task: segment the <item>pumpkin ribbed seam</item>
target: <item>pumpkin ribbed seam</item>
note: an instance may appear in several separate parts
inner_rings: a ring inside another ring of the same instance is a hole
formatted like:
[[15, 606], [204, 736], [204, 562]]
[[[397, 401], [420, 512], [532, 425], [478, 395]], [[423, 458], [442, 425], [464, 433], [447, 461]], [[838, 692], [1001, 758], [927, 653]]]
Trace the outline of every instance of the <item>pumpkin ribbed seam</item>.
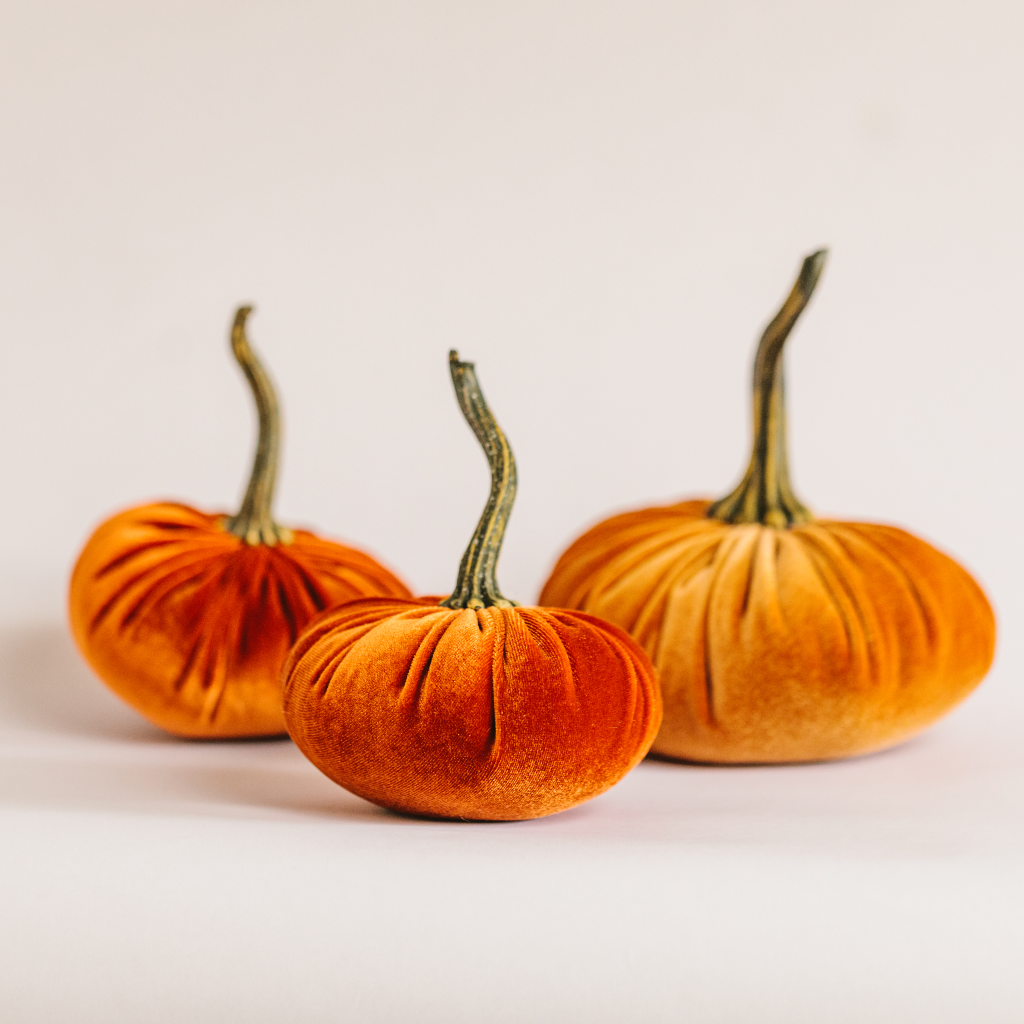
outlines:
[[[857, 529], [856, 524], [833, 524], [851, 532], [882, 561], [889, 565], [904, 582], [912, 597], [915, 606], [920, 615], [929, 648], [936, 651], [939, 631], [928, 603], [924, 599], [918, 586], [911, 575], [894, 554], [877, 542], [869, 533]], [[841, 535], [836, 531], [832, 532], [842, 544]]]
[[[357, 598], [367, 596], [396, 597], [395, 587], [379, 576], [375, 576], [363, 571], [357, 566], [335, 563], [324, 567], [320, 571], [322, 576], [327, 578], [346, 595]], [[332, 603], [337, 598], [329, 598], [326, 603]]]
[[276, 598], [278, 609], [287, 626], [289, 647], [294, 643], [300, 630], [299, 620], [309, 620], [308, 607], [293, 607], [293, 598], [289, 597], [288, 588], [280, 572], [275, 572], [276, 580], [268, 588]]
[[[808, 552], [812, 566], [832, 600], [843, 622], [852, 658], [854, 651], [852, 627], [840, 602], [833, 594], [833, 590], [819, 562], [827, 565], [853, 610], [863, 639], [870, 678], [876, 686], [881, 684], [883, 676], [882, 655], [879, 649], [880, 641], [869, 624], [857, 590], [848, 579], [846, 574], [833, 560], [821, 538], [808, 530], [802, 530], [798, 536]], [[825, 527], [817, 527], [824, 531], [828, 539], [836, 543], [854, 570], [860, 572], [859, 568], [846, 549], [834, 539], [832, 531]], [[872, 608], [872, 613], [877, 619], [877, 612]]]
[[[303, 632], [309, 622], [324, 609], [328, 600], [308, 585], [304, 570], [298, 562], [288, 557], [277, 555], [272, 552], [272, 561], [278, 566], [278, 574], [285, 586], [292, 606], [302, 617], [299, 627], [299, 636]], [[293, 644], [297, 637], [292, 639]]]
[[145, 588], [141, 594], [124, 595], [126, 602], [131, 601], [130, 607], [122, 611], [119, 628], [124, 629], [137, 620], [144, 620], [177, 591], [190, 587], [197, 589], [204, 587], [223, 590], [230, 586], [233, 566], [222, 554], [205, 560], [202, 565], [193, 564], [176, 569], [172, 572], [166, 570], [166, 566], [161, 566], [164, 575]]
[[[667, 537], [663, 532], [634, 541], [603, 562], [590, 581], [589, 592], [603, 596], [617, 586], [628, 583], [628, 578], [646, 563], [676, 547], [686, 546], [696, 538], [690, 536], [704, 531], [689, 528], [692, 524], [688, 523]], [[652, 589], [656, 589], [664, 579], [676, 570], [670, 561]], [[636, 623], [622, 625], [631, 632]], [[579, 603], [572, 601], [572, 607], [580, 607]], [[593, 606], [593, 601], [587, 601], [587, 607]], [[697, 526], [703, 527], [703, 522], [697, 522]]]
[[[96, 582], [111, 574], [139, 556], [159, 548], [165, 548], [172, 545], [184, 547], [189, 543], [182, 538], [177, 536], [165, 539], [155, 538], [148, 541], [141, 542], [136, 546], [122, 553], [96, 570], [92, 574], [92, 580]], [[163, 564], [161, 561], [155, 564]]]
[[715, 730], [719, 728], [714, 705], [715, 687], [711, 662], [710, 626], [711, 610], [715, 594], [720, 583], [722, 571], [732, 551], [737, 545], [740, 538], [733, 534], [723, 538], [708, 569], [711, 577], [704, 605], [704, 611], [701, 631], [703, 643], [704, 683], [704, 694], [706, 710], [706, 726]]
[[846, 641], [848, 657], [852, 658], [854, 654], [854, 641], [851, 623], [844, 607], [821, 563], [827, 564], [836, 580], [838, 586], [852, 606], [864, 637], [870, 665], [874, 661], [871, 651], [873, 645], [859, 606], [851, 589], [846, 583], [844, 576], [831, 562], [826, 552], [820, 549], [817, 538], [803, 533], [799, 538], [806, 551], [808, 561], [830, 604], [842, 623]]
[[[828, 528], [844, 550], [850, 551], [850, 539], [842, 537], [847, 528], [853, 538], [881, 563], [889, 568], [904, 585], [910, 597], [910, 605], [919, 615], [925, 638], [925, 648], [934, 657], [942, 654], [942, 648], [948, 646], [948, 630], [945, 636], [936, 624], [928, 603], [906, 569], [897, 558], [878, 543], [850, 523], [831, 523]], [[906, 652], [903, 643], [896, 643], [895, 648], [898, 668], [895, 677], [900, 687], [912, 685], [915, 673], [907, 671]], [[880, 614], [877, 609], [876, 614], [892, 622], [892, 615]], [[851, 561], [857, 561], [855, 554], [850, 552]]]
[[339, 628], [336, 619], [332, 617], [325, 621], [321, 619], [316, 626], [309, 627], [303, 632], [292, 647], [286, 658], [281, 671], [282, 681], [290, 675], [291, 668], [305, 658], [306, 654], [320, 642], [323, 637], [332, 633]]
[[[107, 524], [126, 518], [139, 527], [149, 527], [162, 530], [187, 530], [201, 532], [207, 532], [215, 523], [216, 517], [212, 517], [182, 503], [161, 503], [154, 505], [145, 505], [129, 509], [113, 517]], [[139, 517], [144, 510], [147, 514], [145, 519]]]
[[[746, 573], [746, 577], [743, 594], [741, 601], [739, 615], [741, 620], [745, 618], [749, 605], [750, 594], [752, 590], [755, 572], [755, 568], [758, 556], [761, 537], [758, 542], [751, 546], [750, 556], [747, 562]], [[776, 551], [775, 556], [777, 563], [778, 549], [776, 545]]]
[[[283, 556], [274, 551], [275, 561], [280, 558], [287, 557], [290, 565], [294, 570], [294, 576], [309, 599], [310, 603], [317, 613], [323, 610], [327, 605], [328, 599], [316, 582], [313, 575], [305, 565], [301, 552], [289, 552], [289, 556]], [[347, 587], [351, 587], [348, 581], [344, 581]]]
[[[453, 623], [455, 616], [450, 614], [438, 614], [437, 621], [430, 626], [426, 634], [421, 638], [407, 668], [404, 678], [399, 690], [399, 701], [404, 711], [408, 712], [413, 719], [417, 718], [425, 696], [426, 683], [437, 646], [444, 635]], [[437, 612], [445, 612], [443, 608]]]
[[[559, 559], [541, 595], [541, 605], [552, 607], [582, 608], [590, 605], [599, 598], [600, 591], [617, 583], [617, 577], [605, 583], [604, 578], [607, 573], [615, 573], [614, 567], [624, 555], [628, 555], [636, 543], [644, 538], [635, 539], [631, 532], [614, 534], [615, 542], [611, 544], [603, 543], [605, 532], [599, 525], [594, 532], [586, 534], [571, 545]], [[559, 590], [567, 587], [567, 594], [559, 597]], [[548, 590], [555, 590], [555, 596], [549, 595]]]
[[[219, 667], [225, 682], [227, 665], [225, 636], [227, 621], [227, 614], [222, 606], [218, 606], [213, 623], [206, 627], [196, 630], [185, 664], [175, 681], [172, 692], [182, 692], [191, 677], [197, 680], [201, 691], [207, 691], [201, 705], [195, 713], [202, 721], [209, 707], [210, 701], [214, 699], [211, 693], [217, 681]], [[219, 700], [218, 696], [209, 715], [209, 721], [212, 722]]]
[[533, 642], [548, 656], [552, 657], [560, 664], [562, 676], [569, 679], [574, 707], [579, 708], [578, 676], [574, 660], [568, 645], [564, 641], [557, 627], [564, 623], [558, 609], [521, 608], [519, 614]]
[[[90, 619], [88, 630], [91, 634], [97, 631], [119, 604], [129, 603], [128, 611], [123, 610], [116, 629], [122, 628], [138, 615], [141, 606], [146, 604], [148, 598], [155, 595], [153, 603], [158, 602], [166, 595], [180, 587], [197, 581], [204, 582], [213, 576], [217, 561], [223, 556], [223, 552], [192, 552], [184, 551], [155, 563], [122, 581], [118, 581], [116, 590]], [[149, 582], [153, 575], [157, 577], [155, 582]], [[173, 565], [174, 561], [182, 564]]]
[[[227, 686], [228, 674], [228, 653], [226, 645], [215, 644], [211, 642], [206, 647], [205, 651], [207, 663], [203, 683], [207, 693], [203, 700], [200, 716], [208, 725], [212, 725], [219, 709]], [[212, 666], [209, 664], [212, 656]]]
[[648, 631], [656, 621], [660, 638], [661, 622], [670, 592], [680, 586], [684, 586], [702, 571], [712, 565], [723, 537], [710, 537], [697, 543], [697, 538], [678, 542], [684, 550], [692, 545], [695, 549], [692, 554], [680, 556], [669, 565], [649, 592], [634, 621], [630, 624], [620, 623], [646, 650], [644, 639]]
[[200, 654], [207, 640], [206, 635], [200, 634], [194, 638], [183, 666], [172, 687], [172, 692], [177, 693], [181, 692], [193, 672]]
[[[312, 691], [320, 689], [319, 696], [321, 700], [326, 696], [341, 665], [352, 652], [360, 641], [375, 628], [376, 623], [368, 623], [358, 627], [332, 630], [320, 639], [335, 642], [338, 633], [359, 633], [345, 637], [345, 646], [329, 658], [325, 664], [316, 664], [307, 688]], [[315, 661], [318, 657], [316, 649], [320, 641], [316, 645], [310, 648], [300, 661], [310, 656]]]
[[477, 611], [478, 618], [487, 613], [492, 629], [492, 643], [490, 693], [491, 706], [490, 725], [487, 746], [488, 769], [487, 774], [488, 780], [497, 771], [503, 752], [502, 738], [503, 732], [499, 718], [499, 707], [503, 707], [507, 696], [506, 692], [508, 679], [506, 670], [509, 638], [509, 631], [506, 616], [518, 615], [516, 609], [489, 608], [484, 612]]
[[[641, 691], [638, 669], [631, 652], [613, 635], [601, 631], [600, 636], [602, 641], [614, 654], [620, 666], [628, 692], [628, 706], [623, 716], [628, 728], [619, 732], [617, 744], [616, 755], [621, 757], [625, 751], [640, 751], [640, 756], [633, 755], [627, 759], [627, 763], [636, 764], [643, 755], [640, 742], [650, 728], [651, 703]], [[642, 714], [639, 705], [642, 699], [644, 706]]]

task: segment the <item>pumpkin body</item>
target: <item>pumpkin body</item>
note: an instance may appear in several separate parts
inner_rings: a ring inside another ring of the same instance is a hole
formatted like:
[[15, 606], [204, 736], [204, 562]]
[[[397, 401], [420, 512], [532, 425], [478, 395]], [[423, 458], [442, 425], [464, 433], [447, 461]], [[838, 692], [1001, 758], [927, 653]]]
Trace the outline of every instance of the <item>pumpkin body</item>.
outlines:
[[289, 648], [309, 620], [329, 605], [368, 595], [408, 596], [408, 590], [397, 578], [367, 554], [296, 530], [291, 543], [249, 544], [223, 528], [225, 517], [173, 503], [155, 503], [124, 511], [101, 524], [86, 544], [73, 571], [69, 600], [70, 623], [79, 649], [99, 677], [116, 693], [159, 727], [185, 737], [218, 738], [282, 734], [285, 730], [280, 695], [279, 673]]
[[500, 607], [449, 609], [433, 600], [365, 599], [326, 612], [314, 622], [293, 648], [283, 673], [285, 715], [291, 737], [317, 768], [346, 789], [381, 806], [421, 816], [490, 820], [532, 819], [566, 809], [606, 791], [646, 755], [661, 721], [660, 698], [650, 661], [625, 632], [584, 613], [555, 609]]
[[585, 533], [562, 555], [541, 594], [540, 603], [584, 609], [624, 627], [646, 649], [658, 671], [664, 699], [664, 722], [652, 750], [667, 757], [704, 762], [789, 762], [835, 758], [878, 750], [914, 735], [963, 699], [983, 678], [993, 659], [995, 636], [994, 614], [981, 588], [959, 564], [913, 535], [892, 526], [817, 520], [783, 529], [756, 524], [733, 525], [707, 517], [709, 501], [689, 501], [615, 516]]

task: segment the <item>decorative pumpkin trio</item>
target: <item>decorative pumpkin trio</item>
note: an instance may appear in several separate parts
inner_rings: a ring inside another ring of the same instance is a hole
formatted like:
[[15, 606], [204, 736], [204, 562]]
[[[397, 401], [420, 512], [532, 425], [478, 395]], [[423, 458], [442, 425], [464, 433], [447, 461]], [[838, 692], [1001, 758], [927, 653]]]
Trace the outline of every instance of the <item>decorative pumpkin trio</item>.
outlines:
[[249, 487], [237, 515], [207, 514], [178, 503], [151, 503], [117, 514], [94, 531], [73, 569], [69, 600], [71, 628], [82, 654], [105, 684], [154, 723], [178, 736], [216, 738], [289, 734], [314, 765], [345, 789], [387, 808], [429, 817], [495, 820], [531, 819], [572, 807], [612, 787], [650, 751], [671, 759], [716, 763], [798, 762], [839, 758], [884, 748], [919, 732], [965, 697], [988, 672], [996, 644], [994, 614], [979, 585], [953, 560], [900, 528], [814, 519], [791, 490], [787, 463], [782, 355], [784, 343], [815, 288], [827, 254], [809, 255], [789, 296], [763, 334], [754, 363], [752, 456], [737, 490], [717, 501], [695, 500], [613, 516], [582, 535], [562, 554], [535, 607], [520, 607], [497, 588], [496, 566], [516, 489], [516, 466], [509, 444], [486, 404], [472, 365], [450, 353], [451, 375], [461, 410], [488, 457], [493, 487], [450, 596], [416, 598], [392, 572], [359, 550], [279, 525], [270, 517], [281, 437], [276, 394], [246, 338], [247, 306], [237, 310], [231, 347], [252, 388], [259, 414], [259, 438]]

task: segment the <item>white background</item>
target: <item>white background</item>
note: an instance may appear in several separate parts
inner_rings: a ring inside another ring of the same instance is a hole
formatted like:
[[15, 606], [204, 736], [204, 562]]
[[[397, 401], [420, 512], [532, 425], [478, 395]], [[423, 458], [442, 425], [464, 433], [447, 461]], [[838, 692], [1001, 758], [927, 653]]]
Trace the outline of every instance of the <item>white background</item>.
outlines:
[[[4, 511], [0, 548], [0, 1014], [19, 1022], [304, 1021], [1016, 1021], [1024, 1018], [1024, 781], [1022, 673], [1024, 372], [1024, 13], [1013, 3], [810, 2], [29, 3], [0, 5], [0, 457]], [[370, 548], [422, 592], [446, 592], [487, 492], [486, 465], [451, 395], [447, 349], [471, 360], [518, 457], [520, 490], [499, 573], [509, 597], [532, 601], [559, 551], [581, 528], [613, 510], [731, 489], [748, 458], [750, 365], [755, 342], [809, 250], [833, 250], [816, 296], [787, 347], [791, 458], [797, 492], [818, 513], [902, 523], [959, 557], [987, 587], [1001, 624], [996, 666], [978, 693], [926, 737], [886, 755], [834, 766], [719, 770], [646, 763], [608, 796], [554, 819], [511, 826], [447, 826], [389, 818], [322, 780], [288, 743], [188, 745], [164, 739], [109, 697], [76, 658], [62, 620], [67, 571], [90, 530], [113, 510], [160, 496], [228, 510], [241, 498], [255, 434], [252, 404], [226, 343], [234, 305], [255, 302], [250, 335], [280, 388], [286, 431], [277, 517]]]

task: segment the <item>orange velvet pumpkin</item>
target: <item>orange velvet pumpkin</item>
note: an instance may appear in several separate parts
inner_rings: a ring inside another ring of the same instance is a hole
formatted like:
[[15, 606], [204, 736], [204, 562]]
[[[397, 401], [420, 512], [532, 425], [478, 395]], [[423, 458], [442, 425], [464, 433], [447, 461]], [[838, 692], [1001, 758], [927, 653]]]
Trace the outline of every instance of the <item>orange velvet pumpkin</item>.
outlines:
[[289, 648], [305, 625], [325, 607], [367, 595], [410, 596], [403, 583], [367, 554], [299, 530], [284, 529], [270, 518], [279, 447], [279, 416], [273, 388], [244, 336], [249, 307], [237, 311], [231, 337], [233, 350], [253, 389], [260, 415], [260, 434], [253, 472], [241, 511], [235, 516], [205, 513], [181, 504], [160, 502], [129, 509], [104, 522], [89, 539], [75, 566], [70, 584], [69, 613], [73, 635], [85, 659], [111, 689], [155, 724], [180, 736], [210, 738], [274, 735], [285, 731], [278, 677]]
[[818, 280], [825, 252], [807, 258], [794, 289], [760, 341], [754, 372], [754, 450], [746, 476], [736, 490], [719, 502], [691, 501], [614, 516], [586, 532], [563, 553], [541, 594], [540, 603], [582, 608], [622, 625], [644, 646], [659, 671], [665, 705], [664, 722], [652, 750], [667, 757], [708, 762], [783, 762], [836, 758], [884, 748], [919, 732], [961, 700], [980, 682], [992, 662], [995, 639], [994, 615], [978, 583], [951, 558], [904, 530], [886, 525], [815, 520], [793, 494], [787, 469], [781, 353], [784, 342]]
[[285, 716], [292, 739], [318, 768], [343, 787], [382, 806], [421, 816], [492, 820], [530, 819], [567, 809], [610, 788], [646, 754], [661, 722], [661, 703], [653, 671], [647, 656], [625, 632], [588, 614], [566, 610], [518, 607], [500, 595], [495, 576], [496, 562], [516, 487], [515, 465], [510, 448], [483, 400], [472, 366], [451, 353], [451, 369], [461, 407], [486, 452], [492, 471], [492, 494], [461, 564], [455, 592], [445, 600], [362, 599], [322, 614], [298, 640], [283, 672]]

